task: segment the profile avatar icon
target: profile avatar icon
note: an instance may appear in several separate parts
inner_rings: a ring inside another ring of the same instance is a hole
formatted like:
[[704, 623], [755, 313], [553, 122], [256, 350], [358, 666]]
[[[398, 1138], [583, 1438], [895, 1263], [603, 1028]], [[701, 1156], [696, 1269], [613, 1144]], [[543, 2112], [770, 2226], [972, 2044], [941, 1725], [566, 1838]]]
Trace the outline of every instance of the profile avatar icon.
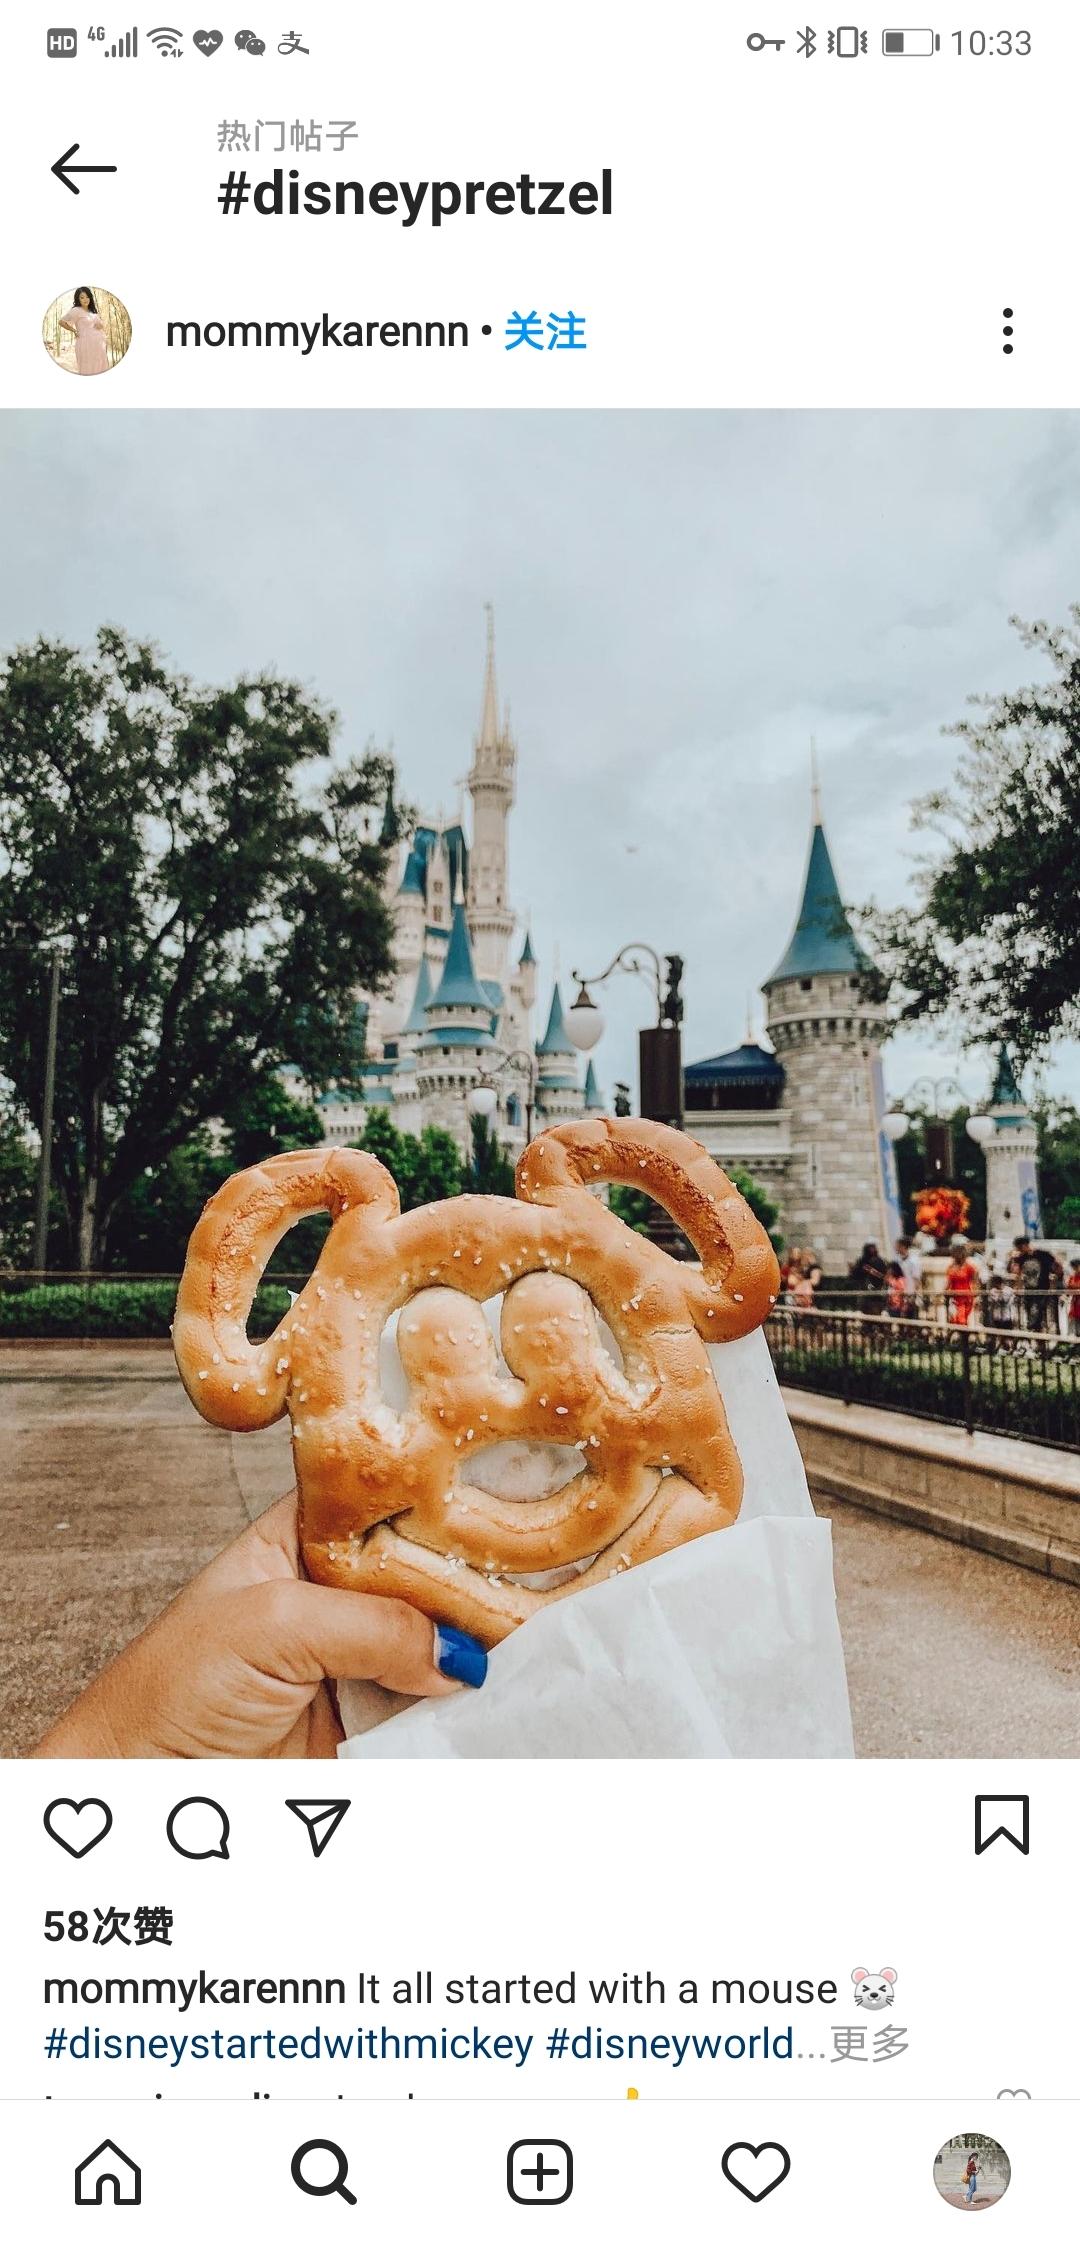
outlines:
[[94, 281], [67, 289], [50, 304], [42, 321], [42, 340], [51, 359], [64, 371], [84, 378], [108, 373], [122, 362], [131, 343], [132, 329], [130, 314], [120, 298]]

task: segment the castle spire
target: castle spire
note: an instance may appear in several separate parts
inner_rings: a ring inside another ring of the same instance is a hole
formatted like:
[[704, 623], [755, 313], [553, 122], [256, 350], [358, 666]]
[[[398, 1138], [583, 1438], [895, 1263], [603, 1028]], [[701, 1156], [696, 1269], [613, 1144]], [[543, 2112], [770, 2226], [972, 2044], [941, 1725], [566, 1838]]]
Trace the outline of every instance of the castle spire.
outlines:
[[486, 602], [485, 607], [487, 646], [478, 744], [481, 748], [496, 748], [499, 738], [498, 696], [495, 657], [494, 609], [491, 602]]
[[491, 1015], [491, 1001], [477, 977], [464, 906], [458, 901], [454, 906], [450, 940], [440, 981], [424, 1008], [427, 1014], [459, 1009], [478, 1011]]
[[816, 737], [812, 735], [810, 741], [811, 820], [812, 827], [822, 826], [822, 809], [820, 781], [816, 745]]
[[990, 1100], [991, 1110], [1001, 1107], [1014, 1109], [1027, 1113], [1026, 1103], [1017, 1078], [1011, 1054], [1006, 1043], [1002, 1041], [998, 1048], [995, 1079]]
[[820, 815], [819, 791], [815, 777], [811, 842], [800, 908], [795, 928], [783, 958], [763, 986], [765, 990], [782, 981], [808, 978], [821, 974], [857, 974], [866, 972], [871, 962], [855, 936], [843, 904]]

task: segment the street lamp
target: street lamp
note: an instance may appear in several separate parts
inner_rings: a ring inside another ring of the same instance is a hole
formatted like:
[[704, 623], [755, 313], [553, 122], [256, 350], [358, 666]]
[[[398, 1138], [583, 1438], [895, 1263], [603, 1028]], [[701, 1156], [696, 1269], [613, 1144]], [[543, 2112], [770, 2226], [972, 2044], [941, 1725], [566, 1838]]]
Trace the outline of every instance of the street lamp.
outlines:
[[490, 1121], [498, 1107], [497, 1077], [506, 1069], [512, 1067], [527, 1079], [526, 1108], [526, 1143], [531, 1140], [539, 1071], [536, 1055], [527, 1047], [518, 1047], [503, 1055], [494, 1066], [482, 1071], [478, 1081], [466, 1092], [466, 1107], [471, 1116]]
[[572, 1043], [581, 1052], [591, 1051], [604, 1031], [605, 1020], [592, 992], [618, 971], [645, 978], [651, 985], [657, 1009], [656, 1027], [639, 1031], [640, 1103], [642, 1115], [681, 1128], [683, 1103], [681, 1040], [683, 959], [676, 954], [661, 956], [648, 944], [635, 942], [624, 945], [602, 972], [589, 977], [572, 971], [579, 991], [566, 1016], [566, 1029]]
[[933, 1118], [925, 1124], [925, 1160], [928, 1179], [943, 1179], [953, 1173], [953, 1138], [945, 1100], [962, 1105], [966, 1103], [966, 1094], [961, 1084], [948, 1074], [937, 1079], [927, 1075], [915, 1080], [909, 1087], [902, 1102], [883, 1116], [881, 1127], [887, 1137], [895, 1144], [911, 1130], [914, 1119], [909, 1110], [916, 1100], [925, 1101]]
[[61, 960], [61, 945], [56, 941], [51, 947], [49, 993], [43, 1090], [40, 1155], [38, 1172], [33, 1257], [33, 1266], [38, 1272], [46, 1269], [49, 1204], [51, 1187], [51, 1171], [56, 1057]]
[[496, 1111], [498, 1103], [498, 1096], [496, 1090], [483, 1084], [477, 1084], [466, 1093], [466, 1104], [469, 1112], [472, 1116], [489, 1121]]
[[969, 1117], [966, 1126], [966, 1133], [981, 1147], [985, 1147], [995, 1134], [996, 1126], [992, 1117], [985, 1113], [978, 1113]]
[[[909, 1086], [902, 1103], [905, 1108], [916, 1099], [928, 1094], [930, 1109], [935, 1118], [940, 1120], [946, 1117], [940, 1101], [946, 1096], [955, 1104], [966, 1105], [967, 1096], [961, 1084], [949, 1075], [933, 1078], [927, 1075], [917, 1079]], [[910, 1116], [906, 1114], [905, 1118], [910, 1122]]]
[[[660, 955], [648, 944], [634, 942], [622, 947], [602, 973], [590, 977], [572, 972], [579, 992], [565, 1019], [568, 1036], [578, 1051], [591, 1051], [604, 1031], [604, 1017], [591, 992], [618, 970], [645, 978], [652, 986], [657, 1012], [656, 1026], [639, 1031], [639, 1104], [642, 1117], [683, 1128], [683, 1085], [681, 1040], [683, 959], [677, 954]], [[677, 1260], [691, 1257], [694, 1251], [665, 1209], [653, 1201], [648, 1218], [648, 1236]], [[622, 1102], [622, 1112], [629, 1112], [629, 1096]]]

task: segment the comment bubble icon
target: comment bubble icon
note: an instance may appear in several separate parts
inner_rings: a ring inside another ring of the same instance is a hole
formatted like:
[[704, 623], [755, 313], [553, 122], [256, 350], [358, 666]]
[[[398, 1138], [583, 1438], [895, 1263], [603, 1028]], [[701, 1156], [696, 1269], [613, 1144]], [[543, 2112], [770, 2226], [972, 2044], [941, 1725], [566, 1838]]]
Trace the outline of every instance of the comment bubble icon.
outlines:
[[180, 1855], [190, 1860], [229, 1859], [228, 1843], [230, 1828], [228, 1816], [218, 1802], [205, 1796], [190, 1796], [175, 1805], [170, 1812], [166, 1825], [166, 1836], [171, 1847]]

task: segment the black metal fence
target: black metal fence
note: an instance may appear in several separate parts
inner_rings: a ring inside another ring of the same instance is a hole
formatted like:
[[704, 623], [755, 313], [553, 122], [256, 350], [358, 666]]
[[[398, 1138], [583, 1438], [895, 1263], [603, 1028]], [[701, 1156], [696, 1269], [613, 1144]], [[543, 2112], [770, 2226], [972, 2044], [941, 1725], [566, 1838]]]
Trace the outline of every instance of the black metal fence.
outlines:
[[984, 1429], [1066, 1449], [1080, 1448], [1080, 1341], [1025, 1331], [998, 1331], [974, 1325], [958, 1326], [838, 1311], [777, 1308], [766, 1326], [774, 1366], [783, 1385], [963, 1426], [969, 1433]]
[[[970, 1321], [993, 1330], [1041, 1332], [1080, 1339], [1080, 1296], [1063, 1285], [1053, 1289], [1026, 1289], [1005, 1282], [978, 1286], [970, 1305]], [[824, 1280], [814, 1295], [813, 1307], [833, 1311], [845, 1309], [882, 1317], [890, 1312], [886, 1291], [858, 1291], [842, 1281]], [[924, 1283], [905, 1311], [925, 1322], [951, 1324], [950, 1299], [943, 1286]], [[789, 1296], [785, 1306], [796, 1306]]]
[[[1007, 1434], [1065, 1449], [1080, 1449], [1080, 1338], [1058, 1337], [1052, 1330], [996, 1330], [974, 1323], [961, 1326], [826, 1307], [800, 1310], [780, 1305], [765, 1328], [777, 1373], [785, 1385], [980, 1430]], [[172, 1322], [178, 1279], [174, 1273], [116, 1277], [95, 1273], [0, 1273], [0, 1340], [166, 1339]], [[287, 1311], [290, 1291], [300, 1291], [309, 1274], [296, 1271], [261, 1281], [247, 1327], [254, 1338], [269, 1334]]]

